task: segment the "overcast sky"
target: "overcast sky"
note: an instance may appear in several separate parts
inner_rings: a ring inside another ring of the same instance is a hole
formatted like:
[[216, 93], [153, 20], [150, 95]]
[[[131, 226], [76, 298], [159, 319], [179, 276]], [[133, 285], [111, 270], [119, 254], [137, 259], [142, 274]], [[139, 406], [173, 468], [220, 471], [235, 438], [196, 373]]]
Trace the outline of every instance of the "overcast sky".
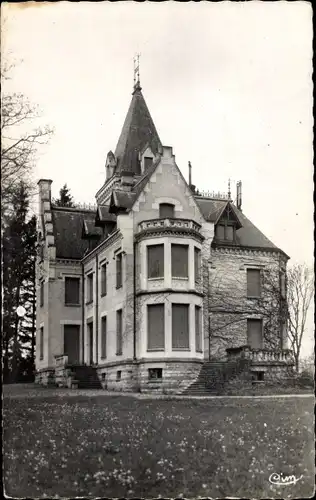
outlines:
[[235, 181], [243, 180], [243, 211], [272, 241], [291, 256], [291, 261], [313, 263], [312, 94], [312, 10], [309, 2], [252, 2], [149, 3], [123, 2], [114, 3], [66, 2], [47, 3], [2, 4], [2, 18], [5, 22], [2, 39], [4, 58], [17, 63], [10, 85], [10, 89], [22, 92], [41, 109], [43, 121], [56, 129], [49, 145], [42, 149], [34, 176], [53, 179], [53, 196], [57, 195], [62, 184], [67, 183], [77, 201], [94, 202], [95, 194], [105, 180], [105, 160], [108, 151], [115, 148], [131, 98], [133, 86], [133, 56], [140, 51], [140, 74], [143, 93], [163, 144], [173, 146], [178, 166], [187, 179], [189, 159], [193, 168], [193, 182], [199, 189], [227, 191], [228, 177], [232, 179], [232, 190], [235, 194]]

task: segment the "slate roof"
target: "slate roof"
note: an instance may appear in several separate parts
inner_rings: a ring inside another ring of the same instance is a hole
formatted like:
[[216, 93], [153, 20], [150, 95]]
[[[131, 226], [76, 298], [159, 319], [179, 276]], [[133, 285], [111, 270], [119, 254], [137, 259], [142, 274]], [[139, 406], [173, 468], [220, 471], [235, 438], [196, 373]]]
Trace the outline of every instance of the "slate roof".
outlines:
[[126, 171], [130, 171], [140, 175], [141, 170], [140, 168], [139, 153], [147, 143], [155, 155], [161, 147], [161, 142], [145, 101], [141, 90], [140, 86], [136, 86], [134, 90], [132, 99], [115, 151], [115, 156], [117, 161], [116, 172]]
[[109, 212], [109, 206], [105, 205], [99, 205], [97, 209], [97, 219], [102, 222], [114, 222], [117, 220], [116, 219], [115, 215]]
[[89, 240], [81, 238], [84, 225], [85, 224], [91, 228], [93, 223], [94, 226], [95, 215], [96, 215], [94, 211], [87, 211], [65, 207], [52, 207], [52, 216], [56, 249], [56, 258], [77, 259], [81, 259], [86, 251], [89, 247]]
[[[242, 226], [241, 228], [236, 231], [236, 242], [237, 246], [256, 248], [273, 250], [283, 252], [271, 241], [232, 203], [231, 204]], [[215, 223], [227, 204], [227, 200], [224, 200], [201, 198], [197, 196], [195, 198], [199, 206], [204, 217], [207, 221]]]

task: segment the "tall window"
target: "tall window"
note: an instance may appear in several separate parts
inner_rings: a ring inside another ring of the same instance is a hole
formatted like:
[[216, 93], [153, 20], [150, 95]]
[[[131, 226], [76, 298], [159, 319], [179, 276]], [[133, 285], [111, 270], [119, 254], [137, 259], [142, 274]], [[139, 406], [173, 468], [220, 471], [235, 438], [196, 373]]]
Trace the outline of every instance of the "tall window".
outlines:
[[247, 296], [251, 298], [252, 297], [260, 297], [261, 295], [261, 274], [260, 269], [247, 269]]
[[121, 355], [122, 353], [122, 310], [118, 310], [116, 314], [116, 323], [117, 343], [116, 355]]
[[89, 303], [93, 301], [93, 273], [87, 275], [87, 303]]
[[107, 294], [107, 264], [103, 264], [101, 268], [101, 296], [103, 296]]
[[189, 304], [172, 304], [172, 349], [176, 350], [179, 349], [189, 349]]
[[195, 343], [196, 351], [198, 352], [202, 352], [202, 323], [201, 318], [202, 320], [201, 311], [201, 307], [197, 306], [195, 306]]
[[40, 307], [43, 307], [44, 303], [44, 281], [42, 281], [44, 280], [40, 281]]
[[174, 218], [174, 208], [175, 208], [173, 204], [163, 203], [159, 205], [159, 217], [162, 218]]
[[164, 278], [164, 247], [163, 243], [158, 245], [151, 245], [147, 247], [148, 278]]
[[194, 247], [194, 261], [195, 279], [195, 283], [196, 283], [200, 280], [201, 262], [201, 250], [196, 247]]
[[101, 358], [106, 358], [107, 352], [106, 354], [107, 348], [107, 320], [106, 316], [103, 316], [101, 319]]
[[164, 316], [164, 304], [156, 304], [152, 305], [147, 305], [147, 330], [148, 334], [147, 347], [148, 350], [164, 350], [165, 345], [164, 324], [165, 319]]
[[40, 329], [40, 360], [43, 360], [44, 356], [44, 329], [42, 326]]
[[80, 283], [80, 279], [78, 278], [70, 277], [66, 277], [65, 280], [65, 305], [78, 305], [80, 302], [79, 295]]
[[188, 278], [188, 245], [184, 245], [172, 244], [171, 247], [172, 269], [172, 277]]
[[253, 349], [259, 349], [263, 347], [263, 336], [262, 331], [263, 327], [263, 323], [261, 319], [248, 319], [247, 322], [247, 327], [248, 345]]
[[121, 288], [122, 286], [122, 253], [119, 253], [116, 257], [116, 288]]

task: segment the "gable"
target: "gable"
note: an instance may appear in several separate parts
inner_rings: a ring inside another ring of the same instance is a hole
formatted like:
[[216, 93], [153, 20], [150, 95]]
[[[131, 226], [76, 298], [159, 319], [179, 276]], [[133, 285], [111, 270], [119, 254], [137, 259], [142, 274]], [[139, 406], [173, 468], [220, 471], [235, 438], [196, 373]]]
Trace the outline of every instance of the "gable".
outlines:
[[164, 153], [147, 175], [141, 186], [141, 189], [132, 209], [134, 213], [134, 220], [136, 224], [142, 220], [147, 220], [154, 219], [159, 217], [159, 203], [165, 203], [173, 204], [175, 207], [175, 216], [179, 218], [188, 219], [193, 219], [200, 223], [203, 221], [203, 216], [197, 203], [189, 187], [175, 162], [174, 156], [171, 148], [164, 147]]

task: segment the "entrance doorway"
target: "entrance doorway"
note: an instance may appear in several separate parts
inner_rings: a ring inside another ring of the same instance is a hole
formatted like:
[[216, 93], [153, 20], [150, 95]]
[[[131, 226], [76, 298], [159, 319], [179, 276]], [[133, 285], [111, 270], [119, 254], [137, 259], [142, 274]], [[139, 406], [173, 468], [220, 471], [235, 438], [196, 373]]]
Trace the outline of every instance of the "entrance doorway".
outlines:
[[64, 354], [68, 356], [68, 364], [79, 364], [80, 340], [80, 325], [64, 325]]
[[87, 322], [88, 341], [89, 345], [89, 364], [92, 365], [93, 363], [93, 322], [89, 322], [88, 324]]

